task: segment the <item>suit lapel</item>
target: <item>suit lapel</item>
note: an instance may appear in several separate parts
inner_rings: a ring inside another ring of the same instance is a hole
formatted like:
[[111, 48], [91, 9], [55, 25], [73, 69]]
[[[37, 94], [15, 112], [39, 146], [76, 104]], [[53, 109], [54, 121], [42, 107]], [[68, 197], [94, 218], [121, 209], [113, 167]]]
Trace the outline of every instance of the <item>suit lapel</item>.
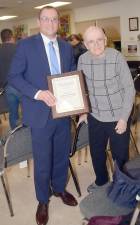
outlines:
[[60, 58], [61, 72], [62, 74], [64, 71], [64, 46], [62, 41], [58, 38], [58, 40], [57, 38], [59, 48]]
[[38, 57], [41, 62], [42, 67], [44, 67], [44, 71], [46, 71], [47, 75], [50, 75], [51, 74], [49, 64], [48, 59], [45, 48], [43, 41], [43, 40], [40, 34], [39, 33], [36, 37], [37, 44], [36, 45], [38, 49]]

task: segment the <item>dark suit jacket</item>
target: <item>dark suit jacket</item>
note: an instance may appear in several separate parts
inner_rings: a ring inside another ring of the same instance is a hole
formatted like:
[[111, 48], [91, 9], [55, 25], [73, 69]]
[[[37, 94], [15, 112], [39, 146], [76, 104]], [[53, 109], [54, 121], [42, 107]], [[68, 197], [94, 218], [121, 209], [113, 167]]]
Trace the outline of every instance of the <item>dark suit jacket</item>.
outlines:
[[[46, 124], [50, 110], [50, 108], [46, 104], [41, 101], [35, 100], [34, 97], [38, 90], [44, 90], [48, 89], [47, 79], [47, 75], [51, 75], [47, 57], [47, 56], [42, 38], [40, 34], [22, 40], [18, 43], [17, 50], [10, 70], [9, 77], [9, 83], [16, 88], [22, 93], [23, 119], [24, 124], [28, 125], [32, 127], [42, 127]], [[66, 42], [62, 40], [58, 39], [59, 51], [60, 51], [61, 71], [66, 72], [72, 71], [76, 69], [74, 62], [73, 51], [71, 46]]]
[[12, 60], [16, 49], [16, 45], [12, 43], [4, 43], [0, 45], [0, 88], [5, 86], [6, 82], [7, 84], [7, 79], [8, 73], [10, 66]]

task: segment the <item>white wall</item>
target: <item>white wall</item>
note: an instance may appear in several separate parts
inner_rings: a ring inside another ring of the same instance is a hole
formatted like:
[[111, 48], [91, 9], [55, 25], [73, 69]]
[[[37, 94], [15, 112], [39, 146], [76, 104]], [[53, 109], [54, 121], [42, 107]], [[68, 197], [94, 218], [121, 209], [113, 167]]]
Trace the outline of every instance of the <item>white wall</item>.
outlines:
[[89, 7], [79, 8], [74, 10], [75, 20], [75, 22], [78, 22], [86, 20], [94, 20], [102, 18], [115, 17], [120, 16], [120, 1], [116, 1], [118, 2], [110, 2], [110, 3], [94, 5]]
[[13, 21], [12, 20], [10, 21], [1, 21], [0, 24], [0, 31], [3, 29], [8, 28], [12, 29], [13, 27]]

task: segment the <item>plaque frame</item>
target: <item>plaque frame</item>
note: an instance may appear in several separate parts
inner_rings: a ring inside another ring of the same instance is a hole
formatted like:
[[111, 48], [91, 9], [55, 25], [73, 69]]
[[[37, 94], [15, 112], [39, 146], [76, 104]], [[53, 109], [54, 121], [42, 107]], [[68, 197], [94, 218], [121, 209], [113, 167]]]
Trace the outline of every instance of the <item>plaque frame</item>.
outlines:
[[[73, 72], [69, 72], [55, 75], [47, 76], [48, 83], [48, 87], [49, 91], [56, 97], [57, 100], [57, 96], [55, 96], [54, 91], [53, 80], [57, 78], [58, 81], [60, 79], [58, 78], [67, 77], [69, 76], [70, 80], [71, 79], [70, 76], [74, 76], [76, 75], [76, 78], [78, 75], [78, 82], [80, 86], [81, 92], [79, 92], [79, 97], [82, 98], [83, 107], [78, 109], [67, 111], [61, 112], [57, 112], [57, 110], [56, 106], [53, 106], [52, 109], [52, 117], [55, 118], [60, 118], [68, 116], [80, 115], [81, 114], [88, 113], [89, 111], [89, 102], [88, 93], [86, 89], [86, 86], [84, 76], [82, 72], [83, 71], [71, 71]], [[75, 77], [71, 77], [73, 78]]]

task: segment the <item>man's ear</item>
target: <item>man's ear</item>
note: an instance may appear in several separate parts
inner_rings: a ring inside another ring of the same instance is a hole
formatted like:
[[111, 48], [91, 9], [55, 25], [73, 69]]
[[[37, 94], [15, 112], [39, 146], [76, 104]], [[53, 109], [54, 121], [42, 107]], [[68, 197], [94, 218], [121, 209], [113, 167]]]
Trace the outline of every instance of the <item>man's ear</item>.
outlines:
[[59, 30], [61, 26], [60, 23], [60, 19], [58, 22], [58, 28]]
[[107, 37], [105, 37], [105, 46], [107, 46]]
[[37, 25], [40, 26], [40, 21], [38, 17], [37, 21]]
[[84, 40], [84, 44], [87, 49], [89, 49], [87, 44]]

